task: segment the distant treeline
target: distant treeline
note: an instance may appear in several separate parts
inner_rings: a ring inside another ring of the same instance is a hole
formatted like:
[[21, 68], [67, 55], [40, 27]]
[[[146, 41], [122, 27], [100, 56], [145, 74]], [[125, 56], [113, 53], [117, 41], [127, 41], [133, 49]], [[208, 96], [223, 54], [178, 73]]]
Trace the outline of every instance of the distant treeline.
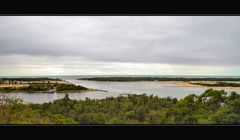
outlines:
[[50, 78], [46, 78], [48, 77], [44, 78], [46, 77], [42, 78], [0, 78], [0, 81], [40, 81], [55, 80], [62, 80], [57, 78], [56, 79]]
[[129, 95], [126, 97], [121, 96], [116, 98], [110, 97], [103, 99], [91, 99], [87, 98], [84, 100], [71, 100], [67, 93], [63, 99], [56, 100], [52, 102], [41, 104], [25, 104], [18, 100], [6, 98], [1, 98], [0, 107], [0, 124], [240, 124], [240, 95], [235, 92], [232, 92], [228, 94], [222, 90], [217, 90], [209, 89], [200, 95], [191, 94], [179, 100], [171, 97], [161, 98], [153, 95], [147, 96], [146, 94], [140, 95]]
[[192, 83], [192, 84], [204, 86], [211, 87], [240, 87], [240, 84], [238, 83], [232, 83], [222, 82], [219, 82], [211, 84], [205, 83]]
[[90, 78], [80, 78], [76, 80], [83, 80], [100, 81], [112, 81], [120, 82], [137, 81], [240, 81], [240, 78], [185, 78], [181, 77], [177, 78], [165, 77], [94, 77]]

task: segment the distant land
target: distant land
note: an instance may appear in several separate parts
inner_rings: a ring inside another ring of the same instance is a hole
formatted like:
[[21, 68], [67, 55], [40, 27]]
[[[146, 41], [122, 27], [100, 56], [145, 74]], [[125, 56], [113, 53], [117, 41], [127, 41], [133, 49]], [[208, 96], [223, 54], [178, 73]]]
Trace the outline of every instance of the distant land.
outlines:
[[61, 93], [70, 92], [79, 92], [91, 90], [97, 90], [95, 89], [89, 89], [85, 87], [78, 85], [76, 85], [69, 83], [68, 82], [57, 78], [58, 79], [48, 78], [0, 78], [0, 93], [10, 93], [14, 92], [18, 93], [18, 92], [37, 93], [52, 93], [57, 92]]
[[79, 78], [76, 80], [83, 80], [100, 81], [109, 81], [114, 82], [114, 81], [118, 82], [122, 82], [137, 81], [240, 81], [240, 78], [217, 78], [213, 77], [203, 78], [193, 78], [177, 77], [92, 77], [88, 78]]
[[77, 80], [88, 80], [93, 81], [112, 82], [131, 82], [150, 81], [158, 81], [162, 83], [160, 84], [172, 84], [189, 87], [222, 87], [232, 89], [239, 89], [240, 87], [240, 83], [228, 83], [231, 82], [239, 82], [240, 80], [240, 78], [186, 78], [180, 77], [176, 78], [172, 77], [93, 77], [91, 78], [80, 78]]

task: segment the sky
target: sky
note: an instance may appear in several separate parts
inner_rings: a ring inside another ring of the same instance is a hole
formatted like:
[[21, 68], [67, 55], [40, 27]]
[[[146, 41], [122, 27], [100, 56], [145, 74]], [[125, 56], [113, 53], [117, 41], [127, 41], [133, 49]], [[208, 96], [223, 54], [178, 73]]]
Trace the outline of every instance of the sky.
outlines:
[[27, 76], [50, 75], [217, 75], [240, 76], [240, 17], [236, 16], [0, 16], [0, 76]]

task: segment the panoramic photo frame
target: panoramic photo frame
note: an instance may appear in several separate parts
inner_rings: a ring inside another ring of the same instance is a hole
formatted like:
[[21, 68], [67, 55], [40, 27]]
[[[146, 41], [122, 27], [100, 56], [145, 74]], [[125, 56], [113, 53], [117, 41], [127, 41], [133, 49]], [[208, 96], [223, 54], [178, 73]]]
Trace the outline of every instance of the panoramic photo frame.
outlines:
[[240, 16], [129, 16], [125, 16], [0, 16], [0, 116], [0, 124], [37, 124], [98, 125], [191, 125], [202, 124], [209, 125], [232, 125], [239, 124], [240, 118], [240, 72], [239, 52]]

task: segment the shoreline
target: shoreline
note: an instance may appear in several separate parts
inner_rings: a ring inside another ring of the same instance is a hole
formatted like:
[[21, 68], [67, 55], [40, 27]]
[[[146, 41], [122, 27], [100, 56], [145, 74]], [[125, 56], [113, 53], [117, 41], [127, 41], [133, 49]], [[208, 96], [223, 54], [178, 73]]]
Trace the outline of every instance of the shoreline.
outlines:
[[[183, 86], [188, 87], [200, 87], [213, 88], [217, 88], [232, 89], [236, 89], [240, 90], [240, 87], [236, 87], [224, 86], [226, 87], [222, 86], [208, 86], [196, 85], [189, 82], [177, 81], [159, 81], [159, 83], [164, 84], [171, 84]], [[205, 82], [204, 80], [203, 82]]]
[[[96, 91], [105, 92], [109, 92], [105, 90], [93, 89], [89, 89], [87, 90], [80, 90], [76, 91], [78, 90], [74, 91], [75, 90], [69, 91], [57, 91], [54, 93], [78, 93], [87, 92]], [[14, 91], [12, 92], [0, 92], [0, 94], [11, 93], [30, 93], [35, 94], [39, 93], [40, 94], [44, 93], [45, 95], [45, 93], [48, 94], [55, 94], [53, 93], [46, 93], [46, 91], [36, 91], [32, 92], [20, 91]]]
[[[189, 87], [208, 88], [216, 88], [225, 89], [236, 90], [240, 90], [240, 87], [224, 86], [208, 86], [196, 84], [193, 83], [200, 83], [213, 84], [217, 82], [218, 81], [133, 81], [135, 82], [156, 82], [160, 84], [171, 84], [185, 87]], [[89, 92], [94, 91], [105, 92], [109, 92], [106, 90], [90, 88], [86, 88], [88, 89], [78, 90], [74, 90], [64, 91], [66, 90], [61, 91], [57, 91], [54, 93], [76, 93]], [[0, 88], [4, 88], [11, 87], [18, 89], [22, 89], [20, 88], [25, 87], [29, 86], [29, 84], [0, 84]], [[34, 91], [30, 92], [24, 91], [19, 90], [19, 91], [1, 92], [0, 93], [44, 93], [47, 91]], [[66, 83], [70, 84], [69, 82]], [[133, 82], [132, 81], [128, 81], [131, 82]]]
[[195, 85], [188, 82], [178, 81], [158, 81], [159, 83], [164, 84], [171, 84], [183, 86], [190, 87], [205, 87], [200, 85]]

